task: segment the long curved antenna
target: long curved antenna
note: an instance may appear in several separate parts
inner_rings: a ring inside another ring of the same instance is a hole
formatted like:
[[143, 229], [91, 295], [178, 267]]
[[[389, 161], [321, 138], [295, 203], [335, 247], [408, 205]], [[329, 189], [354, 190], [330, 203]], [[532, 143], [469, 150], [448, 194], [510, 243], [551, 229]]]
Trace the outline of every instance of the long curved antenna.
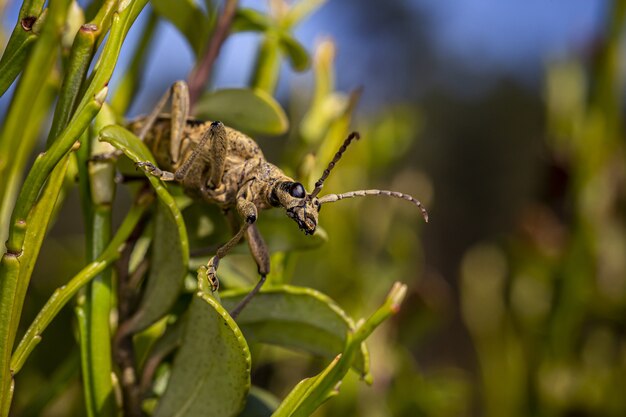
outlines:
[[315, 187], [313, 191], [307, 196], [310, 200], [317, 196], [321, 190], [324, 182], [327, 178], [337, 162], [341, 159], [342, 155], [353, 140], [357, 140], [361, 137], [358, 132], [352, 132], [345, 140], [333, 159], [323, 173], [319, 180], [315, 183]]
[[411, 196], [410, 195], [394, 191], [374, 189], [367, 190], [360, 190], [348, 192], [340, 194], [329, 194], [322, 197], [318, 200], [320, 204], [330, 203], [349, 198], [363, 197], [372, 195], [375, 196], [387, 196], [406, 200], [417, 206], [421, 211], [426, 222], [428, 222], [429, 217], [427, 212], [420, 201]]

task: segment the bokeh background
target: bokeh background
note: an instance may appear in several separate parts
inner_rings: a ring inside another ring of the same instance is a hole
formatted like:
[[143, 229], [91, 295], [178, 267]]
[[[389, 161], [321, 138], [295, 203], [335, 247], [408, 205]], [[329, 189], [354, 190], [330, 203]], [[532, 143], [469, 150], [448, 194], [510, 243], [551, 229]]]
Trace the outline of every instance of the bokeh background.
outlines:
[[[578, 0], [506, 2], [495, 0], [331, 0], [296, 29], [296, 35], [310, 51], [331, 39], [335, 46], [336, 90], [347, 93], [358, 88], [364, 88], [350, 127], [361, 131], [363, 139], [352, 146], [325, 186], [325, 192], [340, 192], [360, 188], [388, 188], [413, 194], [428, 207], [431, 222], [424, 224], [417, 210], [404, 202], [379, 199], [350, 200], [323, 208], [319, 222], [329, 235], [328, 243], [311, 251], [281, 253], [274, 259], [293, 283], [314, 287], [336, 299], [354, 318], [368, 314], [381, 301], [393, 281], [400, 280], [410, 287], [402, 312], [370, 338], [374, 383], [370, 388], [353, 376], [341, 386], [341, 393], [317, 412], [316, 416], [625, 416], [626, 404], [623, 388], [626, 377], [626, 283], [625, 166], [623, 118], [624, 32], [625, 1]], [[193, 54], [180, 34], [168, 23], [159, 22], [141, 89], [128, 116], [146, 113], [173, 81], [186, 78], [193, 64]], [[82, 240], [78, 204], [61, 215], [36, 269], [30, 313], [81, 264]], [[324, 362], [266, 347], [258, 355], [253, 380], [281, 397], [302, 377], [313, 374]], [[213, 87], [244, 86], [248, 83], [260, 36], [240, 33], [227, 40], [214, 75]], [[68, 310], [49, 331], [54, 333], [32, 357], [40, 364], [30, 369], [30, 381], [49, 381], [70, 349], [72, 312]], [[285, 63], [276, 94], [295, 126], [299, 126], [311, 98], [314, 81], [311, 71], [296, 75]], [[269, 158], [296, 176], [303, 160], [294, 131], [283, 138], [258, 138]], [[14, 24], [18, 3], [7, 1], [2, 18], [4, 32]], [[113, 86], [129, 60], [139, 28], [126, 44]], [[244, 6], [267, 9], [266, 1], [241, 1]], [[0, 102], [4, 114], [9, 93]]]

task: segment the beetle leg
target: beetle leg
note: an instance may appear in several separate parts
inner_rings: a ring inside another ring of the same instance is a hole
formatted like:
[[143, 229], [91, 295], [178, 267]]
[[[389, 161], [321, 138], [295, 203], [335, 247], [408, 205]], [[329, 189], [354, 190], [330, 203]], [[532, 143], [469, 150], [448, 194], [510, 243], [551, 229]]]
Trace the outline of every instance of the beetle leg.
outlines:
[[[162, 112], [171, 96], [172, 98], [171, 110], [170, 145], [170, 154], [173, 164], [177, 161], [181, 151], [183, 133], [187, 118], [189, 109], [189, 96], [187, 84], [183, 81], [176, 81], [164, 94], [152, 111], [143, 121], [141, 128], [138, 133], [139, 139], [143, 141], [158, 117]], [[174, 174], [160, 170], [152, 164], [148, 162], [137, 163], [137, 166], [141, 167], [148, 172], [166, 181], [174, 180]], [[165, 177], [159, 173], [166, 173]], [[151, 152], [155, 152], [154, 148]]]
[[[190, 177], [189, 181], [192, 181], [198, 189], [202, 189], [205, 185], [201, 175], [197, 175], [205, 165], [207, 161], [202, 159], [208, 154], [211, 168], [210, 177], [211, 184], [215, 186], [214, 177], [219, 179], [217, 185], [221, 184], [221, 178], [223, 174], [227, 150], [227, 143], [225, 127], [221, 122], [217, 121], [212, 123], [209, 129], [204, 133], [192, 152], [176, 171], [175, 178], [178, 181], [185, 182], [187, 177]], [[199, 155], [201, 156], [199, 163], [195, 163]], [[207, 143], [210, 148], [208, 152], [206, 151]], [[187, 175], [192, 171], [195, 175]]]
[[185, 81], [177, 81], [171, 86], [172, 95], [171, 114], [170, 118], [171, 122], [170, 137], [170, 155], [172, 160], [172, 164], [175, 164], [179, 159], [182, 146], [183, 134], [189, 113], [189, 91], [188, 86]]
[[218, 249], [215, 256], [210, 259], [207, 265], [207, 275], [214, 292], [219, 288], [219, 281], [217, 277], [217, 270], [221, 259], [241, 240], [249, 226], [253, 225], [257, 217], [257, 209], [255, 205], [244, 197], [239, 197], [237, 204], [237, 211], [244, 221], [238, 232], [225, 244]]
[[215, 189], [220, 187], [224, 171], [228, 146], [228, 140], [225, 127], [221, 122], [215, 122], [211, 124], [211, 140], [209, 157], [210, 159], [210, 171], [209, 182], [211, 187]]
[[255, 224], [251, 224], [246, 231], [246, 237], [252, 256], [257, 264], [260, 277], [260, 279], [253, 289], [244, 297], [230, 313], [232, 318], [236, 318], [243, 309], [259, 291], [264, 283], [270, 270], [270, 257], [268, 247]]
[[249, 225], [248, 223], [244, 223], [236, 234], [225, 244], [218, 249], [215, 256], [210, 259], [207, 265], [207, 275], [213, 291], [219, 290], [219, 281], [217, 275], [217, 271], [219, 264], [220, 260], [240, 241]]
[[168, 171], [164, 171], [160, 169], [151, 162], [139, 162], [134, 165], [139, 168], [143, 169], [145, 172], [157, 177], [164, 181], [171, 181], [175, 180], [175, 174]]

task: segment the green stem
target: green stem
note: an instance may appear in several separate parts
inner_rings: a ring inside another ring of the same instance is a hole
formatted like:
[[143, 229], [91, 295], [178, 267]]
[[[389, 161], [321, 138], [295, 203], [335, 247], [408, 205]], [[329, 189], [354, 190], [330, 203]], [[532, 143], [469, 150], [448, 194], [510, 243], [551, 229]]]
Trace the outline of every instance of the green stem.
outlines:
[[54, 142], [48, 151], [38, 156], [25, 181], [14, 208], [6, 247], [8, 254], [19, 255], [23, 249], [25, 236], [27, 229], [27, 218], [31, 209], [34, 205], [47, 178], [58, 163], [69, 151], [73, 145], [100, 109], [109, 89], [105, 87], [97, 96], [91, 98], [90, 102], [76, 115], [68, 126]]
[[151, 198], [142, 198], [131, 209], [114, 237], [99, 257], [84, 268], [65, 285], [56, 290], [44, 306], [26, 332], [11, 358], [11, 372], [14, 376], [20, 371], [26, 359], [41, 339], [41, 335], [58, 313], [76, 293], [80, 289], [114, 262], [119, 256], [124, 247], [124, 243], [141, 218], [151, 202]]
[[335, 392], [336, 387], [348, 372], [361, 345], [370, 334], [384, 321], [392, 315], [398, 312], [400, 305], [406, 294], [406, 285], [395, 282], [383, 305], [365, 321], [359, 325], [353, 333], [348, 335], [344, 351], [322, 373], [315, 377], [316, 379], [307, 391], [301, 394], [301, 400], [294, 398], [295, 402], [290, 401], [289, 395], [285, 400], [282, 406], [272, 415], [277, 416], [303, 417], [309, 416]]
[[29, 243], [19, 254], [9, 253], [4, 255], [0, 264], [0, 408], [2, 417], [7, 416], [11, 401], [13, 386], [13, 380], [9, 365], [13, 345], [29, 280], [31, 274], [46, 231], [61, 187], [64, 179], [69, 159], [67, 156], [53, 172], [46, 185], [41, 199], [31, 212], [28, 221], [32, 226], [25, 233], [25, 237]]
[[158, 19], [155, 13], [151, 11], [149, 19], [144, 28], [141, 38], [137, 47], [133, 54], [133, 58], [128, 68], [120, 82], [111, 100], [111, 106], [115, 111], [117, 115], [124, 115], [131, 104], [141, 84], [146, 60], [146, 55], [149, 49], [155, 30]]
[[38, 36], [35, 29], [40, 25], [43, 16], [42, 11], [45, 0], [25, 0], [20, 11], [17, 22], [0, 60], [0, 96], [2, 96], [20, 72], [31, 48]]
[[48, 146], [58, 137], [61, 132], [67, 125], [72, 115], [77, 95], [85, 78], [89, 66], [92, 58], [95, 41], [95, 30], [93, 26], [86, 24], [81, 26], [76, 36], [70, 53], [69, 64], [63, 82], [56, 107], [52, 124], [48, 137]]
[[[107, 269], [95, 277], [87, 288], [87, 294], [83, 297], [80, 306], [84, 315], [79, 317], [80, 324], [79, 333], [83, 368], [83, 384], [88, 415], [114, 416], [116, 407], [113, 398], [113, 388], [111, 380], [112, 364], [110, 343], [102, 343], [111, 340], [110, 317], [112, 301], [111, 288], [111, 268]], [[81, 150], [78, 154], [80, 180], [87, 241], [87, 253], [88, 261], [94, 261], [105, 250], [111, 239], [111, 208], [115, 190], [114, 176], [115, 172], [114, 163], [110, 161], [95, 162], [89, 161], [90, 155], [100, 153], [99, 148], [108, 147], [104, 152], [111, 150], [107, 143], [95, 142], [92, 147], [88, 135], [84, 135]], [[109, 108], [106, 104], [95, 120], [94, 131], [99, 131], [103, 126], [115, 122]]]
[[62, 0], [53, 4], [48, 13], [39, 39], [35, 45], [26, 68], [19, 81], [0, 134], [0, 177], [4, 177], [0, 184], [0, 212], [2, 216], [0, 220], [0, 236], [4, 241], [9, 219], [10, 209], [14, 201], [14, 196], [9, 195], [10, 191], [18, 189], [27, 160], [36, 142], [37, 136], [26, 136], [25, 132], [28, 126], [34, 122], [31, 117], [33, 103], [37, 103], [41, 95], [42, 87], [52, 71], [58, 52], [57, 46], [60, 41], [60, 33], [65, 21], [65, 17], [69, 4], [69, 0]]
[[280, 67], [281, 61], [279, 44], [280, 40], [278, 35], [268, 31], [266, 36], [262, 43], [258, 53], [252, 78], [251, 85], [255, 88], [263, 90], [272, 95], [276, 88], [280, 71]]
[[[111, 29], [109, 36], [88, 88], [68, 126], [46, 152], [38, 157], [26, 180], [14, 209], [7, 244], [7, 250], [0, 265], [0, 410], [6, 415], [10, 406], [13, 382], [9, 369], [9, 362], [24, 300], [34, 265], [60, 189], [67, 164], [66, 156], [77, 139], [97, 113], [106, 97], [108, 81], [116, 64], [123, 40], [132, 23], [145, 5], [147, 0], [124, 1], [124, 8], [113, 15]], [[41, 194], [41, 204], [34, 204], [47, 180], [46, 188]], [[54, 7], [61, 7], [63, 2], [51, 2]], [[51, 176], [54, 168], [63, 159], [65, 160]], [[57, 49], [55, 43], [51, 49]], [[63, 174], [59, 180], [59, 171]], [[53, 205], [48, 207], [51, 200]]]

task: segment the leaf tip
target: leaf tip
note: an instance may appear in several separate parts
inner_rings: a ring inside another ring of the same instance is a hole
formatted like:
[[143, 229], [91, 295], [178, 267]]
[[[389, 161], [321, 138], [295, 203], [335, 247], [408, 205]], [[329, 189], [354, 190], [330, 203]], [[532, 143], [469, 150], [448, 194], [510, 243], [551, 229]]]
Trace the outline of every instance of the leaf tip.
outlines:
[[392, 311], [395, 315], [399, 311], [401, 303], [402, 303], [406, 295], [407, 290], [407, 286], [399, 282], [395, 282], [387, 297], [389, 303]]

